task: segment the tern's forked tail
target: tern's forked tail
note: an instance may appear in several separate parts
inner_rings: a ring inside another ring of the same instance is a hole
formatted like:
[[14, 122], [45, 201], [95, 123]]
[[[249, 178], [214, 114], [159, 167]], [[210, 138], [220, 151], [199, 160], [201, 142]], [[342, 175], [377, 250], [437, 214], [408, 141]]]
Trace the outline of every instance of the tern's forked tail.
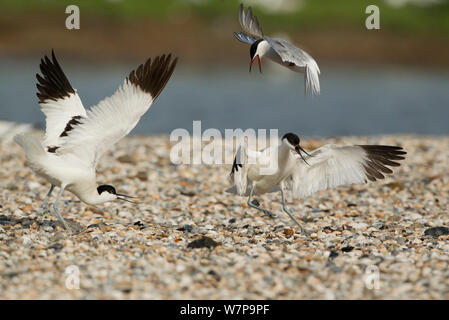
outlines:
[[307, 64], [306, 68], [305, 77], [305, 93], [309, 90], [311, 91], [312, 95], [319, 95], [320, 93], [320, 87], [319, 78], [320, 70], [318, 66], [315, 61], [312, 61]]

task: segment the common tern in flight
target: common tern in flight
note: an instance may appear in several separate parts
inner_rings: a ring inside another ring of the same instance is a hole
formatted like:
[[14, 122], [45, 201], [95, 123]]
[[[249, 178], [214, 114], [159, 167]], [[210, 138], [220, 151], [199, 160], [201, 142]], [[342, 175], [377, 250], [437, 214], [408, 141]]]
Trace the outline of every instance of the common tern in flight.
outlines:
[[320, 94], [320, 87], [319, 78], [320, 70], [316, 62], [308, 53], [285, 40], [276, 38], [270, 38], [263, 33], [256, 16], [253, 16], [251, 7], [248, 8], [246, 14], [242, 3], [239, 9], [239, 22], [244, 32], [238, 33], [234, 32], [234, 36], [240, 41], [251, 45], [250, 50], [250, 70], [257, 57], [260, 73], [261, 71], [261, 59], [265, 57], [295, 72], [304, 73], [305, 77], [304, 86], [305, 93], [309, 89], [314, 96]]
[[41, 61], [40, 68], [42, 75], [37, 74], [37, 84], [39, 103], [46, 118], [46, 130], [44, 139], [42, 143], [32, 136], [21, 134], [14, 137], [15, 142], [19, 144], [24, 150], [28, 164], [35, 173], [51, 183], [50, 189], [44, 200], [43, 211], [47, 211], [47, 202], [55, 186], [61, 187], [53, 206], [55, 215], [67, 230], [72, 231], [59, 212], [58, 205], [61, 196], [65, 190], [70, 191], [86, 204], [95, 205], [118, 199], [133, 202], [127, 198], [133, 197], [117, 193], [115, 188], [110, 185], [96, 185], [96, 167], [101, 156], [118, 141], [129, 133], [136, 125], [143, 114], [147, 111], [166, 85], [173, 72], [177, 62], [177, 58], [173, 60], [171, 54], [159, 56], [153, 59], [149, 59], [135, 70], [131, 72], [124, 82], [112, 96], [106, 98], [93, 107], [86, 111], [77, 93], [73, 88], [65, 75], [52, 50], [52, 61], [46, 56]]
[[[271, 146], [261, 151], [250, 150], [246, 142], [240, 145], [236, 153], [230, 176], [234, 186], [225, 192], [248, 196], [248, 206], [261, 211], [272, 217], [272, 212], [255, 205], [251, 200], [253, 195], [281, 191], [283, 211], [293, 220], [303, 233], [310, 234], [296, 220], [286, 206], [284, 192], [290, 189], [294, 198], [304, 198], [318, 191], [345, 185], [369, 182], [384, 178], [384, 174], [394, 173], [388, 166], [394, 167], [399, 166], [398, 160], [403, 160], [406, 153], [402, 147], [396, 146], [374, 145], [352, 145], [348, 146], [328, 144], [314, 150], [309, 153], [301, 147], [299, 137], [293, 133], [287, 133], [282, 138], [281, 143], [277, 146]], [[276, 163], [274, 174], [265, 174], [260, 170], [270, 164]]]

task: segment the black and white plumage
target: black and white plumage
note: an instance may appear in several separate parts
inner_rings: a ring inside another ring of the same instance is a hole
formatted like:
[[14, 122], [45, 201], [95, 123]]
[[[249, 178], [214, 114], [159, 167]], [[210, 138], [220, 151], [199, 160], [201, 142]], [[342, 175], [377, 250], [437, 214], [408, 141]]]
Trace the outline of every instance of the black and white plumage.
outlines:
[[37, 94], [42, 110], [46, 117], [46, 130], [44, 139], [42, 143], [32, 136], [22, 135], [15, 136], [14, 140], [24, 149], [28, 163], [35, 173], [44, 178], [51, 183], [51, 188], [44, 202], [43, 210], [47, 210], [47, 200], [56, 185], [61, 188], [54, 205], [54, 210], [59, 220], [69, 229], [58, 210], [58, 202], [64, 190], [68, 190], [77, 196], [83, 202], [94, 205], [118, 199], [125, 200], [130, 196], [117, 194], [114, 187], [107, 185], [97, 187], [95, 169], [101, 156], [118, 141], [130, 132], [159, 95], [170, 78], [177, 63], [177, 59], [172, 59], [171, 55], [164, 55], [149, 59], [135, 70], [131, 72], [124, 82], [112, 96], [106, 98], [86, 111], [77, 93], [73, 88], [62, 70], [53, 52], [51, 61], [47, 56], [41, 60], [40, 69], [42, 75], [37, 74]]
[[245, 13], [243, 4], [241, 4], [239, 10], [239, 22], [244, 32], [234, 33], [235, 38], [240, 41], [251, 45], [250, 50], [250, 55], [251, 59], [250, 66], [250, 71], [252, 65], [256, 58], [258, 59], [259, 68], [261, 72], [261, 65], [260, 58], [265, 57], [295, 72], [300, 72], [305, 74], [305, 80], [304, 84], [305, 92], [310, 91], [314, 95], [320, 94], [320, 87], [319, 78], [320, 70], [317, 63], [308, 53], [285, 40], [276, 38], [270, 38], [263, 33], [256, 16], [253, 16], [251, 7], [249, 7]]
[[[252, 195], [281, 191], [284, 210], [303, 231], [305, 231], [302, 227], [293, 217], [285, 205], [284, 191], [291, 190], [293, 198], [304, 198], [318, 191], [345, 185], [364, 183], [384, 178], [386, 174], [394, 173], [389, 167], [396, 167], [400, 165], [397, 161], [403, 160], [406, 153], [402, 147], [396, 146], [372, 145], [353, 145], [349, 146], [328, 144], [307, 153], [300, 145], [300, 138], [291, 132], [283, 136], [281, 145], [267, 148], [261, 151], [250, 150], [245, 142], [238, 148], [230, 176], [234, 186], [226, 191], [243, 196], [249, 196], [248, 204], [252, 207], [271, 215], [268, 210], [264, 210], [252, 204], [251, 199]], [[276, 168], [272, 174], [265, 174], [260, 170], [270, 164]]]

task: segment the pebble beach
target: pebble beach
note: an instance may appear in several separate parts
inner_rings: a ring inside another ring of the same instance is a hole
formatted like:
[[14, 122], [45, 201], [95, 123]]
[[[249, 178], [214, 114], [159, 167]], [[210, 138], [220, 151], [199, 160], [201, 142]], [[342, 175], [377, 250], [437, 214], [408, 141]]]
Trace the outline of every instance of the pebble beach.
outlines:
[[[374, 183], [344, 187], [322, 191], [304, 199], [294, 200], [288, 195], [288, 205], [295, 216], [312, 234], [307, 240], [282, 211], [280, 194], [272, 193], [256, 197], [261, 206], [277, 214], [275, 218], [268, 217], [248, 206], [245, 198], [225, 193], [231, 165], [174, 165], [168, 158], [172, 144], [167, 136], [133, 136], [123, 139], [104, 155], [97, 169], [97, 182], [115, 185], [118, 192], [141, 197], [138, 204], [117, 201], [94, 207], [82, 203], [69, 192], [65, 192], [60, 203], [61, 213], [76, 231], [68, 234], [51, 214], [42, 216], [38, 214], [50, 185], [27, 168], [24, 152], [10, 138], [0, 142], [0, 299], [449, 299], [449, 137], [396, 135], [386, 136], [317, 138], [301, 137], [303, 147], [309, 151], [327, 143], [346, 144], [377, 144], [400, 145], [409, 153], [391, 176]], [[42, 132], [33, 129], [32, 134], [42, 137]]]

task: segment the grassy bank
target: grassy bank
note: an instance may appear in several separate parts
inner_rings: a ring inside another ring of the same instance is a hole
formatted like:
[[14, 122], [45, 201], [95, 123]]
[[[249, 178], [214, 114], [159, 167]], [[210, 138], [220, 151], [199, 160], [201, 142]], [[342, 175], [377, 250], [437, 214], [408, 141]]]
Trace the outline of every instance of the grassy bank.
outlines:
[[[197, 63], [230, 63], [246, 61], [248, 49], [233, 38], [232, 31], [240, 31], [237, 16], [239, 2], [235, 0], [199, 1], [164, 0], [106, 1], [89, 1], [49, 0], [45, 1], [3, 0], [0, 4], [0, 55], [18, 57], [40, 56], [51, 48], [78, 59], [117, 61], [125, 59], [141, 60], [151, 54], [157, 54], [163, 51], [171, 51], [182, 57], [183, 61]], [[397, 8], [380, 2], [380, 30], [365, 30], [365, 9], [369, 2], [360, 0], [335, 1], [331, 0], [307, 0], [295, 10], [284, 12], [271, 12], [260, 6], [254, 9], [267, 35], [281, 34], [307, 51], [320, 63], [367, 64], [395, 64], [416, 65], [422, 67], [449, 67], [449, 2], [423, 7], [412, 5]], [[70, 4], [78, 4], [81, 14], [81, 30], [67, 30], [65, 26], [65, 7]]]
[[[90, 16], [107, 17], [125, 21], [129, 20], [155, 18], [166, 18], [173, 15], [191, 15], [206, 22], [215, 19], [226, 16], [236, 17], [239, 0], [214, 0], [206, 1], [166, 0], [100, 1], [80, 0], [76, 1], [68, 0], [3, 0], [0, 4], [0, 11], [15, 13], [29, 13], [44, 12], [53, 13], [64, 12], [65, 7], [72, 4], [78, 5], [82, 13]], [[301, 1], [298, 6], [291, 11], [277, 12], [270, 12], [263, 6], [254, 6], [257, 15], [264, 25], [274, 30], [280, 30], [301, 28], [317, 30], [328, 30], [337, 27], [343, 27], [356, 30], [364, 27], [364, 21], [366, 17], [365, 8], [374, 2], [363, 0], [346, 0], [342, 1], [328, 0]], [[390, 31], [435, 35], [449, 35], [449, 1], [444, 1], [433, 5], [423, 6], [410, 4], [399, 7], [392, 6], [383, 1], [376, 1], [381, 13], [381, 27]]]

